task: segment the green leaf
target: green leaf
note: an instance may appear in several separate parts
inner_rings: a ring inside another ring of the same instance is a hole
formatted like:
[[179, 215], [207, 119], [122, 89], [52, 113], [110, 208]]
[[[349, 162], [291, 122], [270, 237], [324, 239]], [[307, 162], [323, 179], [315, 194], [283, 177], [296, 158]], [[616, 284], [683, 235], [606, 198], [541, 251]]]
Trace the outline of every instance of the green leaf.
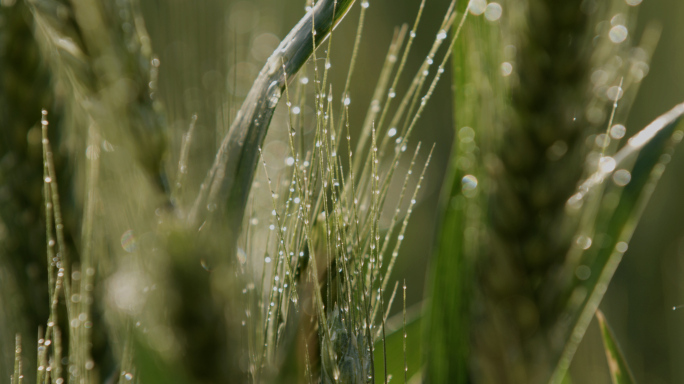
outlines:
[[[429, 300], [423, 327], [424, 345], [425, 379], [430, 382], [463, 384], [469, 382], [468, 367], [470, 336], [471, 301], [475, 294], [474, 264], [479, 256], [481, 235], [486, 225], [488, 172], [484, 168], [485, 159], [481, 156], [486, 148], [491, 148], [496, 136], [493, 127], [498, 126], [499, 112], [505, 108], [505, 95], [500, 68], [501, 61], [499, 43], [500, 30], [498, 26], [482, 18], [469, 18], [465, 23], [453, 48], [454, 141], [440, 199], [440, 224], [430, 265], [427, 293]], [[466, 12], [467, 2], [458, 2], [457, 11]], [[454, 34], [459, 29], [455, 25]]]
[[[574, 316], [569, 328], [560, 331], [566, 333], [566, 343], [550, 383], [560, 383], [566, 372], [590, 322], [593, 317], [622, 258], [642, 214], [668, 162], [676, 144], [680, 142], [684, 136], [681, 125], [684, 108], [684, 102], [656, 119], [631, 139], [615, 156], [617, 167], [623, 167], [626, 159], [636, 157], [631, 173], [631, 180], [620, 193], [620, 199], [616, 208], [597, 217], [595, 232], [604, 236], [606, 243], [601, 246], [590, 247], [582, 257], [582, 263], [591, 267], [590, 277], [584, 282], [575, 282], [574, 289], [568, 299], [567, 313]], [[610, 178], [610, 174], [601, 175], [601, 180]], [[590, 185], [589, 190], [595, 187]]]
[[604, 347], [608, 363], [611, 379], [614, 384], [632, 384], [636, 383], [632, 373], [618, 344], [612, 331], [609, 326], [605, 317], [601, 311], [597, 309], [596, 316], [601, 332]]

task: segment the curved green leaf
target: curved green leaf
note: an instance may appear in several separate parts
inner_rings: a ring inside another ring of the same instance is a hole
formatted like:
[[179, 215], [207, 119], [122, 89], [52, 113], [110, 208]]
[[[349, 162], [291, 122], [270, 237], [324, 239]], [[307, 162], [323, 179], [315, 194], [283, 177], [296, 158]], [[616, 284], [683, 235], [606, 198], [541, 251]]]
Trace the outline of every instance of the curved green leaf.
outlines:
[[596, 315], [599, 325], [608, 363], [611, 379], [614, 384], [635, 384], [636, 382], [630, 369], [626, 362], [624, 355], [618, 345], [615, 336], [609, 326], [605, 317], [601, 311], [597, 309]]

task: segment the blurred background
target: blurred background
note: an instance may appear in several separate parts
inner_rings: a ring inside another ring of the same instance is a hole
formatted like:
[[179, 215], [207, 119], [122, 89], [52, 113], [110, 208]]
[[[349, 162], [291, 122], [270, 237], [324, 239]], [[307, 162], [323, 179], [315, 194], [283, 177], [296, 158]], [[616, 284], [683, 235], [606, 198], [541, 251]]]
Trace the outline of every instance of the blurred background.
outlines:
[[[154, 50], [161, 61], [159, 87], [172, 130], [171, 157], [179, 153], [181, 134], [187, 129], [192, 115], [197, 114], [197, 143], [218, 143], [264, 62], [280, 41], [304, 13], [304, 1], [279, 0], [215, 1], [154, 0], [141, 2]], [[684, 309], [672, 310], [684, 301], [684, 153], [680, 147], [658, 186], [601, 306], [613, 328], [637, 379], [645, 383], [684, 383]], [[438, 219], [438, 198], [453, 138], [451, 79], [448, 71], [437, 88], [412, 137], [411, 147], [421, 140], [424, 149], [435, 145], [433, 158], [408, 230], [392, 280], [407, 280], [407, 307], [422, 301], [426, 274]], [[684, 3], [680, 0], [645, 1], [636, 8], [638, 23], [629, 33], [638, 38], [648, 23], [658, 22], [663, 28], [661, 39], [628, 120], [624, 123], [632, 134], [684, 99]], [[413, 22], [420, 0], [375, 0], [370, 2], [351, 92], [350, 116], [352, 136], [363, 121], [395, 27]], [[448, 5], [448, 0], [428, 0], [413, 51], [397, 93], [402, 94], [427, 53]], [[576, 382], [608, 383], [605, 356], [594, 323], [575, 358], [572, 370]], [[331, 54], [333, 93], [338, 100], [344, 84], [357, 26], [359, 7], [355, 6], [333, 36], [333, 49]], [[286, 166], [287, 147], [285, 139], [286, 110], [282, 101], [270, 129], [265, 147], [267, 167], [271, 176]], [[216, 150], [196, 145], [192, 150], [189, 177], [196, 177], [190, 185], [198, 185]], [[313, 109], [301, 106], [305, 122]], [[263, 182], [263, 171], [254, 182]], [[420, 158], [424, 161], [427, 151], [423, 150]]]

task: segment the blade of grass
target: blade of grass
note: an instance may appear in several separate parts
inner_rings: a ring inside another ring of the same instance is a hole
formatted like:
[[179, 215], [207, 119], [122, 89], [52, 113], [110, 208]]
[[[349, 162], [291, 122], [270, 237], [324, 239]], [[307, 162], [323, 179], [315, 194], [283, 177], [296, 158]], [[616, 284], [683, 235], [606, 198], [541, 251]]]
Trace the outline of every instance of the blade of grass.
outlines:
[[611, 378], [613, 384], [636, 384], [636, 381], [627, 363], [623, 353], [619, 346], [612, 330], [609, 326], [605, 317], [601, 310], [596, 310], [596, 316], [601, 332], [602, 339], [605, 351]]
[[[477, 255], [482, 224], [480, 219], [485, 213], [485, 200], [481, 192], [484, 188], [477, 184], [485, 181], [479, 149], [490, 136], [485, 127], [494, 127], [495, 110], [481, 106], [495, 106], [493, 92], [485, 86], [484, 79], [494, 71], [487, 63], [498, 62], [497, 51], [487, 47], [496, 46], [482, 43], [490, 41], [490, 27], [484, 20], [472, 18], [462, 29], [462, 38], [457, 41], [453, 49], [454, 115], [455, 126], [451, 157], [441, 195], [441, 222], [435, 242], [435, 250], [430, 264], [430, 276], [427, 297], [430, 297], [423, 322], [423, 358], [426, 378], [432, 382], [464, 383], [468, 381], [469, 310], [473, 279], [473, 263]], [[461, 3], [457, 11], [467, 13], [467, 7]], [[472, 184], [464, 184], [464, 179]]]
[[214, 163], [204, 185], [211, 183], [205, 209], [200, 210], [202, 196], [198, 197], [190, 217], [190, 223], [202, 223], [207, 214], [216, 210], [220, 203], [228, 219], [228, 229], [233, 249], [238, 234], [258, 160], [258, 147], [262, 146], [274, 111], [280, 99], [286, 83], [290, 81], [322, 42], [329, 37], [334, 27], [341, 21], [356, 0], [324, 0], [317, 3], [299, 22], [285, 38], [271, 56], [255, 81], [230, 128], [228, 133], [222, 141]]
[[641, 216], [669, 160], [669, 156], [661, 156], [671, 153], [674, 147], [684, 136], [680, 122], [684, 113], [684, 105], [680, 104], [654, 121], [635, 137], [644, 138], [644, 131], [649, 132], [648, 139], [641, 143], [641, 139], [632, 144], [641, 146], [631, 174], [631, 181], [624, 187], [619, 204], [608, 220], [604, 233], [608, 236], [610, 243], [596, 252], [591, 264], [591, 276], [584, 282], [580, 282], [569, 297], [566, 313], [573, 320], [569, 323], [558, 323], [552, 333], [565, 338], [564, 348], [549, 383], [560, 383], [565, 375], [590, 322], [595, 313], [620, 262], [628, 247], [629, 242]]

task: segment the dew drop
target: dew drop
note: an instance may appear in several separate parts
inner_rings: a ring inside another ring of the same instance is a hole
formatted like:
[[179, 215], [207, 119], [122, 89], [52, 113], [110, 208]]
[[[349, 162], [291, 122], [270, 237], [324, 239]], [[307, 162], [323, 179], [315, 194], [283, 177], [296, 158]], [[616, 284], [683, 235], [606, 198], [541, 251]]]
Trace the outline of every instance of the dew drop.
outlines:
[[267, 264], [271, 263], [272, 259], [268, 256], [266, 256], [264, 260], [265, 263]]
[[295, 116], [296, 115], [300, 114], [301, 110], [300, 107], [296, 106], [292, 108], [292, 112]]
[[136, 247], [136, 239], [134, 235], [133, 230], [129, 229], [123, 233], [120, 240], [122, 248], [127, 252], [131, 253], [131, 252], [135, 251]]
[[273, 81], [269, 86], [267, 90], [268, 98], [268, 106], [269, 108], [273, 108], [277, 105], [279, 100], [280, 100], [281, 95], [281, 91], [279, 85], [277, 81]]
[[576, 240], [576, 244], [580, 247], [585, 250], [590, 248], [592, 244], [592, 239], [589, 237], [584, 235], [580, 235]]
[[614, 183], [619, 186], [626, 186], [631, 180], [631, 174], [628, 170], [624, 169], [620, 169], [614, 173], [613, 178]]
[[350, 105], [351, 100], [349, 99], [351, 98], [347, 97], [344, 100], [344, 105], [346, 106]]
[[491, 2], [493, 3], [490, 3], [486, 6], [484, 14], [486, 19], [490, 21], [496, 21], [500, 19], [502, 15], [502, 8], [500, 4], [495, 2]]
[[615, 247], [615, 250], [621, 253], [623, 253], [627, 251], [628, 249], [628, 243], [623, 241], [619, 242], [618, 242]]
[[609, 173], [613, 171], [616, 167], [616, 162], [614, 158], [609, 156], [605, 157], [602, 157], [599, 161], [599, 168], [602, 172], [607, 173]]
[[617, 25], [613, 27], [612, 27], [609, 32], [609, 37], [612, 42], [617, 44], [625, 41], [628, 35], [628, 31], [626, 27], [623, 25]]
[[133, 379], [133, 375], [130, 373], [125, 373], [125, 375], [124, 376], [127, 381], [131, 381]]
[[477, 188], [478, 182], [477, 178], [475, 176], [471, 175], [467, 175], [462, 178], [462, 190], [463, 192], [475, 190]]
[[475, 132], [473, 128], [467, 126], [463, 126], [465, 127], [460, 128], [458, 134], [459, 139], [463, 142], [472, 142], [475, 136]]
[[290, 157], [286, 158], [285, 162], [287, 166], [291, 166], [295, 163], [295, 159], [293, 157]]
[[620, 124], [615, 124], [617, 125], [613, 125], [610, 129], [610, 136], [614, 139], [620, 139], [624, 137], [626, 132], [626, 128], [624, 125]]
[[602, 148], [606, 146], [610, 143], [610, 138], [605, 134], [598, 134], [595, 139], [595, 143], [597, 147]]
[[575, 273], [578, 279], [583, 280], [587, 280], [591, 275], [591, 270], [588, 266], [584, 265], [581, 265], [576, 268]]
[[626, 3], [630, 6], [636, 6], [640, 4], [641, 4], [642, 0], [625, 0]]
[[444, 30], [440, 30], [438, 34], [437, 35], [437, 40], [442, 40], [446, 39], [447, 35], [447, 32]]
[[363, 1], [361, 4], [362, 7], [364, 8], [368, 8], [369, 6], [369, 1]]
[[509, 62], [503, 62], [500, 67], [502, 75], [505, 77], [509, 76], [512, 72], [513, 68], [512, 64]]
[[610, 23], [611, 26], [622, 25], [624, 25], [626, 22], [626, 18], [625, 14], [621, 13], [617, 13], [611, 18]]
[[621, 87], [619, 86], [612, 86], [607, 90], [606, 94], [609, 99], [613, 101], [619, 100], [621, 99], [623, 95], [623, 91]]
[[471, 0], [468, 8], [469, 12], [473, 15], [478, 16], [484, 13], [486, 9], [487, 5], [487, 4], [486, 0]]
[[89, 145], [86, 149], [86, 158], [90, 160], [94, 160], [98, 158], [99, 156], [99, 152], [100, 152], [98, 147], [93, 145]]
[[397, 132], [396, 128], [390, 128], [387, 133], [387, 134], [389, 137], [393, 137], [395, 136]]
[[567, 143], [562, 140], [558, 140], [552, 144], [548, 149], [547, 147], [546, 155], [548, 159], [552, 161], [556, 161], [562, 158], [566, 153], [568, 149]]

